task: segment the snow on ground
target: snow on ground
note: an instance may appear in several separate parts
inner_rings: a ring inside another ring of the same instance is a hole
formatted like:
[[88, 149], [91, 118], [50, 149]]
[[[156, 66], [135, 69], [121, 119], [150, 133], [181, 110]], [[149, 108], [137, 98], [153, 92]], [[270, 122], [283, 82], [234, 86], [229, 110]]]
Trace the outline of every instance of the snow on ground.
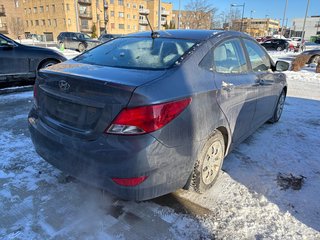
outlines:
[[[318, 152], [320, 145], [320, 74], [315, 74], [314, 68], [306, 68], [300, 72], [287, 72], [289, 88], [288, 96], [282, 118], [278, 124], [265, 124], [243, 143], [234, 150], [225, 160], [222, 172], [214, 188], [201, 195], [182, 190], [155, 200], [141, 203], [122, 201], [107, 193], [83, 184], [68, 177], [41, 159], [34, 151], [27, 128], [27, 115], [32, 103], [32, 92], [4, 95], [0, 95], [0, 114], [1, 118], [0, 133], [0, 185], [0, 239], [215, 239], [320, 239], [320, 158]], [[282, 188], [278, 180], [279, 174], [289, 174], [305, 177], [300, 190]]]

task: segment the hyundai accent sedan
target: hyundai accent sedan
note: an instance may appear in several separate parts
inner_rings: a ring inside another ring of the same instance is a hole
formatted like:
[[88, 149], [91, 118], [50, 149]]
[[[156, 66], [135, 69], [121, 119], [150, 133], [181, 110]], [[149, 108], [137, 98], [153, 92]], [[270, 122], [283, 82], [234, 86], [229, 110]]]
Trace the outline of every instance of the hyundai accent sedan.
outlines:
[[146, 32], [129, 35], [115, 39], [88, 51], [71, 60], [50, 67], [40, 71], [34, 88], [34, 106], [28, 116], [30, 133], [36, 150], [44, 159], [64, 172], [86, 182], [104, 189], [124, 199], [143, 200], [152, 198], [172, 192], [180, 188], [190, 189], [200, 193], [212, 187], [217, 178], [225, 156], [238, 144], [266, 122], [277, 122], [281, 116], [287, 91], [286, 76], [280, 72], [288, 69], [288, 63], [279, 61], [275, 64], [264, 49], [253, 39], [245, 34], [229, 31], [191, 30], [171, 30], [154, 33]]

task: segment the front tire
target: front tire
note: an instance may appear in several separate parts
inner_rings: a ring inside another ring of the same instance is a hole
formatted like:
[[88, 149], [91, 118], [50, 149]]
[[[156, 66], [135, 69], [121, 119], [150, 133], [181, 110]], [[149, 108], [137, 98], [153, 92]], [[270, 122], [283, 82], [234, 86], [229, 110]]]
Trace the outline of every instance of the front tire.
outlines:
[[225, 144], [223, 135], [220, 131], [216, 130], [214, 133], [204, 145], [200, 152], [198, 154], [190, 184], [192, 189], [198, 193], [202, 193], [209, 189], [213, 186], [217, 179], [221, 169], [223, 163], [225, 152]]
[[60, 62], [56, 60], [47, 60], [45, 61], [39, 66], [38, 70], [43, 69], [41, 68], [46, 68], [56, 64]]
[[279, 97], [276, 108], [275, 109], [273, 116], [269, 121], [270, 123], [274, 123], [278, 122], [282, 114], [285, 102], [286, 94], [284, 90], [283, 89]]
[[81, 53], [85, 51], [86, 49], [85, 45], [81, 43], [80, 43], [78, 47], [78, 51]]

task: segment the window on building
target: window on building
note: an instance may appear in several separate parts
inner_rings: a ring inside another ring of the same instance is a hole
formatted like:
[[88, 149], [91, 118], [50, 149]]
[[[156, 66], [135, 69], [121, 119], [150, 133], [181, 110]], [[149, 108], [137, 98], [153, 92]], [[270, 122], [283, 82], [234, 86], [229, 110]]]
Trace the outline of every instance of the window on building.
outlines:
[[42, 21], [41, 19], [42, 25], [43, 26], [47, 25], [45, 24], [45, 20], [43, 19]]
[[127, 19], [130, 19], [130, 14], [127, 14]]
[[115, 29], [115, 23], [111, 23], [111, 29]]
[[130, 8], [130, 3], [127, 3], [127, 8]]
[[119, 24], [118, 27], [120, 29], [125, 29], [125, 25], [123, 24]]
[[32, 11], [31, 8], [29, 8], [28, 11], [29, 15]]
[[28, 20], [26, 20], [26, 25], [28, 28], [29, 25]]
[[120, 5], [124, 5], [124, 1], [122, 0], [118, 0], [118, 4]]
[[42, 6], [39, 7], [39, 12], [42, 13], [44, 12], [44, 7]]
[[53, 25], [56, 26], [57, 26], [57, 19], [54, 19], [53, 21]]
[[37, 20], [35, 20], [35, 26], [39, 26], [39, 21]]
[[33, 20], [30, 21], [30, 26], [33, 26]]
[[63, 19], [63, 22], [65, 26], [66, 24], [66, 19]]
[[34, 7], [33, 10], [34, 13], [37, 13], [37, 7]]
[[119, 12], [119, 17], [122, 18], [124, 17], [124, 12]]
[[129, 30], [130, 29], [130, 25], [127, 25], [127, 29]]
[[66, 7], [67, 11], [70, 11], [70, 4], [66, 4]]
[[27, 13], [27, 9], [25, 7], [24, 9], [24, 13], [26, 14]]
[[69, 27], [71, 24], [71, 19], [69, 17], [68, 22]]
[[133, 8], [137, 8], [137, 5], [135, 4], [133, 4]]
[[110, 0], [110, 4], [114, 4], [114, 0]]
[[135, 26], [134, 24], [133, 29], [136, 30], [136, 25]]
[[49, 9], [49, 5], [46, 5], [46, 10], [48, 13]]
[[52, 8], [52, 12], [55, 12], [55, 5], [53, 3]]
[[15, 7], [18, 8], [19, 6], [19, 0], [16, 0], [15, 3]]
[[51, 26], [51, 19], [48, 19], [48, 26]]
[[114, 17], [114, 11], [111, 11], [110, 14], [111, 17]]
[[136, 15], [133, 15], [133, 19], [136, 19]]

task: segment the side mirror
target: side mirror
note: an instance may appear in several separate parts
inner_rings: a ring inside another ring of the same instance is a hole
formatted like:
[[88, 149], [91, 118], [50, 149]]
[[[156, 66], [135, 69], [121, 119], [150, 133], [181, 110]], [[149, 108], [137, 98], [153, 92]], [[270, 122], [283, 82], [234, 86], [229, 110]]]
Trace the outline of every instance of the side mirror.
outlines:
[[280, 72], [289, 70], [290, 64], [290, 63], [283, 61], [277, 61], [276, 64], [276, 71], [280, 71]]

